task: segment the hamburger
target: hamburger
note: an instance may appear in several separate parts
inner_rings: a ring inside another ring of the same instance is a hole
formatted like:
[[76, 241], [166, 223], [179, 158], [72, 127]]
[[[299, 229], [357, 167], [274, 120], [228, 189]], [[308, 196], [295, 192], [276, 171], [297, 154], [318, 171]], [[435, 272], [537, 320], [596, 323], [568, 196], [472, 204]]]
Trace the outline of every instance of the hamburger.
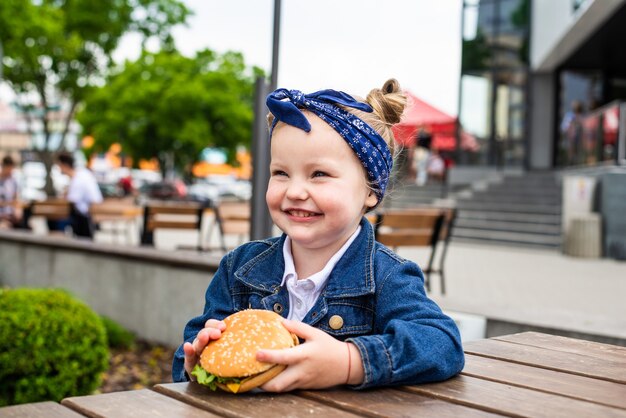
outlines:
[[262, 362], [256, 360], [256, 352], [261, 349], [282, 349], [296, 346], [299, 342], [297, 336], [286, 329], [282, 323], [282, 317], [271, 311], [251, 309], [240, 311], [225, 318], [226, 327], [219, 339], [210, 341], [201, 354], [199, 361], [192, 372], [198, 383], [207, 386], [212, 390], [221, 389], [228, 392], [241, 393], [249, 391], [262, 385], [276, 376], [285, 369], [287, 365], [281, 365]]

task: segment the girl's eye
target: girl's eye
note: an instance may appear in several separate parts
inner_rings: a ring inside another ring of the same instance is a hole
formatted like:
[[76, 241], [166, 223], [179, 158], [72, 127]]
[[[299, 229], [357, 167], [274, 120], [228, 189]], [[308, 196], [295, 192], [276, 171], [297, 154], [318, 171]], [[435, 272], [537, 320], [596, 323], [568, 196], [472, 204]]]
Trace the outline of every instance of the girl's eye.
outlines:
[[328, 176], [328, 174], [322, 171], [315, 171], [312, 177], [323, 177]]
[[287, 176], [287, 173], [281, 170], [275, 170], [271, 172], [272, 176]]

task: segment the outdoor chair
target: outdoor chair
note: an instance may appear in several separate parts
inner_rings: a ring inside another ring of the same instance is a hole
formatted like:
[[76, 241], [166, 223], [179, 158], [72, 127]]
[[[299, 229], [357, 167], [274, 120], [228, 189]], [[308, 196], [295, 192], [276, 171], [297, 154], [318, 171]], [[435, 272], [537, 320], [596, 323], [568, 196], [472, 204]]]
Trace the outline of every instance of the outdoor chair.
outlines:
[[[445, 295], [445, 271], [444, 273], [445, 259], [449, 243], [451, 238], [454, 225], [456, 220], [457, 212], [456, 208], [441, 208], [444, 218], [436, 247], [437, 248], [441, 247], [438, 264], [436, 268], [435, 265], [434, 255], [432, 263], [430, 263], [424, 271], [429, 278], [431, 274], [438, 274], [440, 278], [441, 293]], [[427, 288], [430, 289], [430, 283], [427, 278]]]
[[194, 230], [198, 230], [198, 242], [195, 248], [201, 249], [202, 236], [201, 231], [203, 216], [206, 208], [202, 204], [195, 202], [179, 202], [151, 201], [145, 204], [144, 211], [143, 226], [140, 241], [142, 245], [149, 245], [154, 246], [154, 231], [158, 229], [171, 229]]
[[132, 201], [119, 199], [105, 199], [102, 203], [92, 204], [90, 208], [90, 213], [93, 221], [96, 226], [96, 231], [105, 232], [110, 233], [114, 241], [117, 241], [117, 237], [126, 238], [126, 242], [130, 244], [134, 241], [131, 234], [137, 227], [138, 218], [143, 214], [143, 208], [135, 205]]
[[24, 222], [26, 226], [29, 226], [30, 219], [33, 217], [40, 217], [45, 218], [49, 234], [64, 234], [66, 232], [54, 229], [59, 222], [64, 222], [68, 223], [72, 210], [71, 204], [67, 200], [61, 199], [49, 199], [42, 201], [35, 201], [25, 208], [24, 213]]
[[240, 245], [245, 239], [249, 239], [250, 233], [251, 205], [249, 201], [222, 201], [215, 207], [215, 218], [219, 228], [221, 249], [225, 252], [227, 248], [225, 237], [228, 235], [238, 235]]
[[[456, 212], [455, 209], [431, 208], [413, 208], [390, 210], [379, 212], [375, 224], [375, 230], [376, 240], [383, 244], [396, 250], [399, 246], [418, 247], [430, 247], [430, 253], [426, 266], [422, 270], [425, 276], [425, 287], [430, 292], [430, 278], [432, 273], [439, 274], [441, 281], [441, 292], [445, 295], [445, 286], [444, 265], [447, 246]], [[443, 240], [443, 247], [438, 266], [435, 267], [438, 243]]]

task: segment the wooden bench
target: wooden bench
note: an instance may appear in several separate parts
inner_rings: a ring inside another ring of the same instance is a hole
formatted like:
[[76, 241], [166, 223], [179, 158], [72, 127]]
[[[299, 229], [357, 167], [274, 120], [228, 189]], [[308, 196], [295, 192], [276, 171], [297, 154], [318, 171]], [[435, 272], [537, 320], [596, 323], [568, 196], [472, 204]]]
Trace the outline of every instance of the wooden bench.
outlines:
[[201, 232], [203, 217], [206, 208], [202, 204], [195, 202], [148, 202], [144, 208], [143, 227], [140, 241], [142, 245], [154, 245], [154, 230], [161, 229], [198, 230], [198, 239], [197, 248], [200, 249], [202, 245], [202, 236]]
[[[422, 269], [425, 276], [425, 288], [430, 291], [430, 278], [432, 273], [440, 275], [441, 293], [445, 295], [445, 276], [444, 272], [445, 258], [456, 215], [456, 208], [413, 208], [382, 211], [378, 213], [375, 223], [375, 233], [377, 241], [396, 250], [400, 246], [421, 247], [430, 247], [430, 252], [426, 266]], [[435, 267], [438, 246], [441, 241], [442, 251], [439, 257], [439, 263]]]
[[42, 201], [32, 201], [24, 210], [24, 225], [31, 228], [30, 220], [34, 217], [40, 217], [45, 219], [48, 229], [48, 233], [56, 235], [65, 235], [65, 231], [60, 231], [50, 230], [51, 224], [61, 221], [69, 221], [72, 209], [71, 203], [69, 201], [62, 199], [49, 199]]
[[131, 202], [121, 201], [117, 199], [111, 200], [108, 199], [101, 203], [91, 205], [90, 212], [93, 221], [97, 226], [97, 231], [108, 232], [112, 234], [115, 241], [118, 236], [126, 237], [126, 243], [131, 244], [133, 241], [132, 233], [138, 219], [144, 212], [143, 208], [135, 205]]
[[71, 205], [67, 200], [61, 199], [49, 199], [44, 201], [36, 201], [31, 203], [30, 208], [30, 215], [43, 217], [49, 220], [56, 221], [68, 219], [70, 217]]

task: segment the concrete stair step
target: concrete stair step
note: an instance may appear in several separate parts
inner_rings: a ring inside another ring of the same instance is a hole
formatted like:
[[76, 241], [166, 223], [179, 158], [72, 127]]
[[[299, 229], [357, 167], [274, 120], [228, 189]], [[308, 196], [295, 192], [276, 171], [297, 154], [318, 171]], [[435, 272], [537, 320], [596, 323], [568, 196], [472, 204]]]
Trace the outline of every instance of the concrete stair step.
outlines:
[[443, 196], [440, 192], [416, 193], [407, 192], [398, 190], [399, 191], [392, 192], [387, 195], [388, 198], [398, 200], [410, 200], [422, 198], [438, 199], [446, 195], [444, 193]]
[[529, 185], [535, 185], [539, 186], [552, 185], [556, 186], [561, 183], [555, 178], [528, 178], [524, 177], [520, 178], [514, 177], [506, 177], [499, 183], [504, 184]]
[[525, 222], [526, 223], [489, 220], [463, 219], [457, 219], [455, 228], [496, 231], [527, 233], [545, 235], [560, 236], [561, 232], [561, 228], [559, 224], [555, 225], [554, 224], [550, 225]]
[[457, 220], [458, 219], [501, 221], [520, 223], [545, 224], [548, 225], [561, 225], [561, 215], [554, 215], [532, 214], [517, 212], [503, 212], [481, 211], [476, 211], [458, 210]]
[[475, 193], [484, 193], [507, 194], [527, 195], [538, 196], [562, 196], [561, 188], [545, 187], [541, 188], [537, 187], [524, 187], [513, 185], [491, 185], [485, 190], [476, 191]]
[[504, 242], [512, 244], [520, 244], [543, 247], [555, 248], [561, 245], [561, 236], [542, 235], [527, 233], [500, 231], [480, 230], [458, 227], [454, 227], [452, 235], [453, 239], [470, 239], [479, 241], [500, 242]]
[[534, 214], [559, 215], [561, 212], [561, 208], [553, 205], [537, 204], [516, 203], [501, 202], [503, 203], [472, 201], [474, 200], [459, 199], [457, 202], [457, 206], [460, 210], [491, 211], [512, 212]]
[[483, 193], [481, 194], [476, 194], [472, 196], [472, 200], [479, 202], [510, 203], [533, 204], [548, 205], [561, 206], [561, 198], [559, 197], [538, 196], [516, 195], [511, 195], [489, 194]]
[[476, 244], [481, 244], [503, 246], [514, 248], [529, 248], [533, 249], [554, 250], [560, 250], [560, 245], [545, 244], [539, 243], [519, 242], [502, 240], [490, 239], [475, 238], [469, 237], [450, 237], [454, 242]]
[[527, 173], [522, 176], [506, 176], [501, 179], [504, 182], [526, 183], [525, 184], [531, 183], [548, 182], [558, 183], [559, 179], [554, 175], [541, 176], [533, 175], [531, 173]]
[[391, 208], [396, 209], [408, 209], [418, 207], [428, 206], [433, 205], [434, 199], [422, 199], [424, 200], [410, 201], [395, 201], [391, 200], [387, 201], [387, 199], [383, 204], [384, 208], [391, 209]]

